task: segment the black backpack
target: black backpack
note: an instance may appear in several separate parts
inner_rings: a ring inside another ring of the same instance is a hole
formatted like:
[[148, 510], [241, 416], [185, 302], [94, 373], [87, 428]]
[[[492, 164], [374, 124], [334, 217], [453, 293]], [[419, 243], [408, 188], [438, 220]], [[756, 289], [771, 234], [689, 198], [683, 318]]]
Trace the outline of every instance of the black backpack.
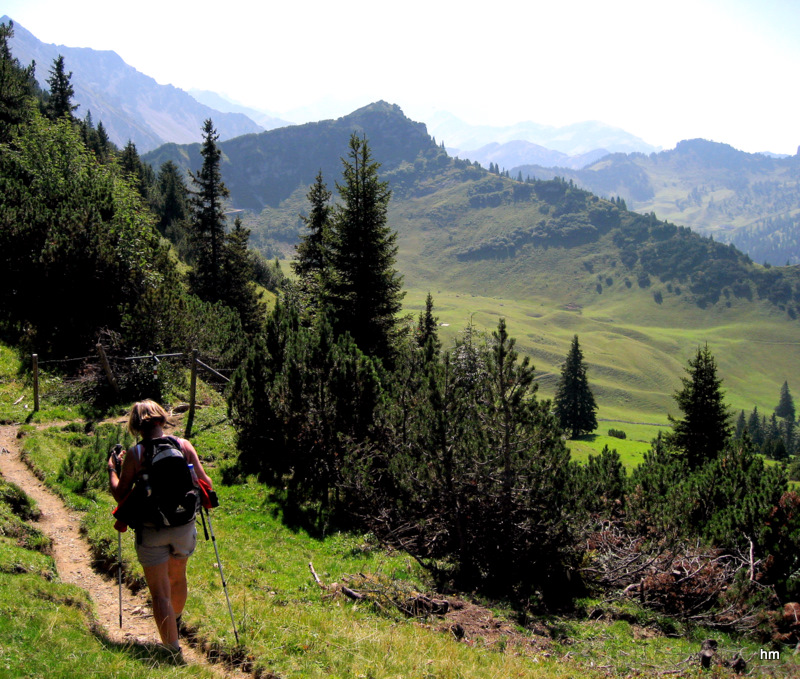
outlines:
[[158, 528], [180, 526], [194, 521], [201, 496], [195, 484], [178, 440], [172, 436], [141, 442], [144, 449], [142, 457], [142, 470], [139, 482], [141, 486], [144, 506], [142, 516], [143, 522], [153, 524]]

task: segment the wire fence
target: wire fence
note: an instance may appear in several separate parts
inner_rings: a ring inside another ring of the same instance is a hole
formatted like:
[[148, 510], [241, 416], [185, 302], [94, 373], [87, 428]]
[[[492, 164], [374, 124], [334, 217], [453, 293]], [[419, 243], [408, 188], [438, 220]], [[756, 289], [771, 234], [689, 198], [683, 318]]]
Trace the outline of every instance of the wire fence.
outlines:
[[31, 354], [33, 382], [34, 413], [40, 409], [40, 395], [41, 391], [40, 366], [49, 365], [65, 367], [70, 364], [82, 363], [81, 369], [76, 372], [81, 380], [105, 380], [117, 395], [122, 394], [119, 377], [127, 373], [125, 365], [135, 361], [152, 361], [153, 378], [157, 379], [160, 370], [167, 359], [188, 359], [190, 371], [189, 407], [186, 422], [186, 438], [190, 436], [196, 408], [198, 367], [202, 369], [212, 377], [211, 383], [217, 380], [224, 384], [231, 380], [221, 372], [200, 359], [198, 349], [188, 353], [180, 352], [157, 354], [153, 352], [135, 356], [114, 356], [108, 354], [102, 344], [98, 343], [96, 347], [98, 353], [88, 356], [40, 360], [38, 354]]

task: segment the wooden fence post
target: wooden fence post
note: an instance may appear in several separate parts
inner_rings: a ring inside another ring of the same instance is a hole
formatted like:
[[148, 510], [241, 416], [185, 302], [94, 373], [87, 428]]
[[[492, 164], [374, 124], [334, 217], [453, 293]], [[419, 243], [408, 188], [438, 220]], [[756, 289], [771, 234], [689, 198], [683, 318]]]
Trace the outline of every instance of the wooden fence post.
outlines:
[[103, 347], [99, 342], [96, 347], [107, 377], [109, 382], [117, 394], [119, 394], [120, 390], [117, 382], [114, 376], [109, 362]]
[[191, 367], [190, 390], [190, 401], [184, 438], [190, 438], [195, 413], [196, 401], [196, 386], [197, 374], [198, 350], [194, 348], [191, 353]]
[[34, 413], [39, 410], [39, 382], [38, 359], [38, 354], [32, 354], [33, 382]]

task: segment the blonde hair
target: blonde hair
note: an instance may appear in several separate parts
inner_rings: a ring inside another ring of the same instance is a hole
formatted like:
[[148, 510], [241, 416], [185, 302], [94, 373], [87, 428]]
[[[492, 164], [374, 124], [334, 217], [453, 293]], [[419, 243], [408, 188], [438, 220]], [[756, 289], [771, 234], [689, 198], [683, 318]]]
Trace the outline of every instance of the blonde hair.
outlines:
[[151, 400], [147, 399], [136, 403], [132, 408], [129, 416], [128, 429], [134, 436], [139, 435], [145, 435], [151, 431], [157, 426], [163, 426], [169, 422], [169, 416], [162, 406]]

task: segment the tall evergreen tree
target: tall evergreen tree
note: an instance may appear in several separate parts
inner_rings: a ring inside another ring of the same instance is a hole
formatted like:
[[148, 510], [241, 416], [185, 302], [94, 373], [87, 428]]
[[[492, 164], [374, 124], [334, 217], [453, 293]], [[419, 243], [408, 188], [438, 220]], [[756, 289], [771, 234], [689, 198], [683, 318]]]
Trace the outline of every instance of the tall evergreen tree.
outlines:
[[103, 162], [108, 158], [110, 149], [112, 149], [113, 145], [101, 120], [97, 123], [96, 138], [92, 148], [100, 161]]
[[373, 161], [366, 139], [354, 134], [350, 137], [348, 158], [343, 159], [343, 184], [336, 183], [342, 202], [336, 209], [331, 223], [330, 274], [327, 283], [326, 300], [332, 312], [335, 331], [339, 333], [350, 332], [359, 348], [367, 354], [382, 359], [391, 358], [398, 329], [396, 315], [400, 310], [403, 296], [401, 276], [394, 267], [397, 253], [396, 234], [387, 224], [388, 206], [391, 194], [388, 184], [378, 178], [379, 163]]
[[74, 92], [71, 82], [72, 72], [66, 73], [63, 55], [59, 55], [54, 61], [47, 81], [50, 88], [46, 106], [47, 116], [52, 119], [57, 119], [63, 116], [72, 116], [72, 112], [79, 107], [71, 103]]
[[298, 285], [307, 307], [319, 307], [328, 258], [326, 251], [328, 245], [331, 211], [331, 194], [323, 180], [322, 172], [319, 171], [307, 195], [310, 206], [309, 215], [301, 217], [308, 231], [302, 236], [296, 248], [297, 254], [296, 260], [292, 263], [292, 267], [298, 278]]
[[196, 173], [191, 173], [193, 188], [190, 192], [190, 228], [195, 256], [195, 266], [191, 280], [193, 289], [202, 299], [209, 301], [218, 301], [221, 297], [222, 268], [225, 240], [225, 215], [223, 209], [223, 200], [230, 194], [221, 177], [221, 152], [217, 145], [219, 137], [210, 118], [203, 124], [203, 139], [201, 149], [203, 160], [202, 168]]
[[578, 336], [575, 335], [565, 362], [563, 366], [554, 401], [555, 414], [563, 429], [571, 433], [572, 438], [594, 431], [597, 427], [596, 414], [597, 406], [586, 376], [587, 371], [579, 344]]
[[787, 380], [785, 381], [781, 388], [778, 406], [775, 409], [775, 415], [781, 418], [794, 420], [795, 416], [795, 408], [793, 399], [790, 393]]
[[744, 410], [741, 410], [739, 415], [737, 419], [734, 437], [737, 440], [741, 439], [747, 429], [747, 424], [745, 415]]
[[757, 450], [760, 449], [765, 440], [764, 433], [761, 422], [761, 418], [756, 407], [755, 406], [748, 419], [747, 428], [750, 438]]
[[7, 24], [0, 24], [0, 143], [8, 141], [12, 127], [23, 122], [26, 116], [26, 99], [32, 94], [31, 81], [33, 77], [35, 65], [23, 68], [17, 59], [12, 56], [9, 42], [14, 34], [12, 21]]
[[441, 342], [438, 336], [438, 318], [433, 315], [433, 298], [429, 291], [426, 298], [426, 304], [424, 312], [421, 312], [418, 321], [416, 331], [416, 338], [418, 346], [426, 351], [426, 362], [429, 362], [441, 349]]
[[683, 388], [675, 393], [674, 398], [683, 414], [682, 420], [668, 416], [674, 429], [667, 437], [667, 443], [678, 449], [686, 459], [690, 469], [694, 469], [716, 458], [725, 445], [733, 430], [730, 421], [730, 415], [724, 403], [724, 393], [721, 387], [722, 381], [717, 375], [717, 368], [715, 360], [707, 345], [703, 348], [698, 348], [695, 358], [689, 360], [688, 377], [682, 378]]
[[234, 222], [234, 227], [226, 237], [222, 284], [221, 289], [224, 303], [238, 311], [245, 332], [252, 335], [262, 329], [265, 317], [265, 309], [259, 300], [254, 281], [253, 261], [250, 256], [248, 247], [250, 232], [243, 224], [238, 215]]
[[179, 239], [178, 234], [182, 235], [185, 229], [185, 223], [189, 215], [189, 194], [183, 177], [177, 165], [173, 161], [169, 160], [162, 164], [158, 174], [156, 188], [155, 211], [158, 217], [157, 227], [160, 232], [174, 242]]

